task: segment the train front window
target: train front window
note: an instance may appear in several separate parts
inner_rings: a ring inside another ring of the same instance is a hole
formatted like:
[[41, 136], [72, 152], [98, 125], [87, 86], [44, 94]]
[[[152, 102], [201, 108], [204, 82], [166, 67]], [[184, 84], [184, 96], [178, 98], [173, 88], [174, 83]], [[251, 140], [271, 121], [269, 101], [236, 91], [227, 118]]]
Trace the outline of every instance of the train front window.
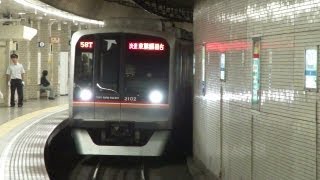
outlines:
[[[167, 103], [169, 80], [169, 46], [164, 40], [159, 38], [155, 39], [135, 37], [135, 39], [127, 39], [127, 51], [125, 59], [125, 72], [124, 76], [125, 100], [126, 101], [152, 102], [154, 98], [151, 97], [154, 96], [155, 98], [155, 103]], [[156, 100], [158, 96], [162, 96], [161, 100]]]
[[98, 82], [100, 88], [104, 88], [119, 92], [119, 74], [120, 54], [120, 50], [121, 46], [120, 41], [118, 37], [116, 37], [111, 38], [106, 38], [102, 39], [100, 52], [101, 52], [99, 61], [97, 63], [97, 84]]

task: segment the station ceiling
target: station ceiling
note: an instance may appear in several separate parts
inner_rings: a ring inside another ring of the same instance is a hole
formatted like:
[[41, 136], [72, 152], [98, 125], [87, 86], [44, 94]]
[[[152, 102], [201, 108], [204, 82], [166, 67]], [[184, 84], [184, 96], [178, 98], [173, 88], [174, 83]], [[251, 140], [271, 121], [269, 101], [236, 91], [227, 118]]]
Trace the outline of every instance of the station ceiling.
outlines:
[[184, 8], [191, 8], [192, 10], [194, 1], [192, 0], [165, 0], [165, 3], [173, 7], [177, 7], [179, 8], [183, 7]]
[[102, 18], [94, 12], [101, 12], [101, 7], [103, 7], [104, 1], [110, 2], [117, 3], [128, 6], [136, 6], [144, 9], [152, 13], [167, 19], [184, 22], [192, 22], [193, 6], [193, 0], [71, 0], [73, 1], [67, 0], [39, 0], [45, 3], [57, 8], [71, 13], [89, 18], [97, 19]]
[[[79, 25], [85, 25], [79, 28], [88, 28], [90, 25], [82, 21], [66, 18], [67, 12], [83, 17], [96, 20], [100, 22], [116, 17], [123, 18], [121, 17], [137, 18], [146, 19], [144, 18], [156, 19], [168, 20], [167, 25], [172, 25], [176, 27], [184, 29], [191, 32], [193, 28], [192, 22], [193, 8], [193, 0], [0, 0], [0, 25], [13, 25], [22, 23], [30, 25], [40, 20], [43, 21], [50, 21], [53, 23], [73, 24], [76, 28]], [[18, 3], [18, 1], [24, 1], [38, 6], [45, 9], [49, 8], [51, 6], [61, 10], [60, 15], [55, 15], [38, 10], [35, 8]], [[128, 6], [122, 8], [122, 13], [118, 13], [122, 6]]]
[[157, 15], [171, 20], [185, 22], [190, 22], [190, 24], [193, 20], [193, 0], [184, 0], [186, 1], [180, 0], [133, 0], [134, 2], [146, 10], [152, 13]]

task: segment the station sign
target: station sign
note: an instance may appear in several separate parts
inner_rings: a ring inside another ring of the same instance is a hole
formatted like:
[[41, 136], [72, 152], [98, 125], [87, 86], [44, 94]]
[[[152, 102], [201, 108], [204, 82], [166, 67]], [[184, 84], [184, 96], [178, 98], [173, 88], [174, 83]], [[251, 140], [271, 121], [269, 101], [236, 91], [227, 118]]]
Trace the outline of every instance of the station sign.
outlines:
[[60, 43], [60, 38], [58, 37], [50, 37], [50, 43]]
[[225, 53], [222, 53], [220, 56], [220, 79], [221, 81], [225, 81], [226, 80], [225, 77]]
[[258, 38], [253, 38], [253, 44], [252, 65], [252, 99], [251, 97], [252, 103], [252, 108], [258, 110], [260, 107], [260, 101], [261, 97], [260, 88], [260, 62], [261, 40], [258, 36]]
[[317, 67], [318, 55], [318, 48], [309, 48], [305, 50], [305, 88], [308, 89], [317, 89], [317, 78], [318, 74], [317, 71], [318, 65]]

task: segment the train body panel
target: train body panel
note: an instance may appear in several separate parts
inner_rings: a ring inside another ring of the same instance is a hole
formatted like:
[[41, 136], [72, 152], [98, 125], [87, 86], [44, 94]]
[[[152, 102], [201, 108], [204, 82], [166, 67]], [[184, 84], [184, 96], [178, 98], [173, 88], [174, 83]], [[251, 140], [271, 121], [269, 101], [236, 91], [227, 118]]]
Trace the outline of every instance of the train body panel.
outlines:
[[179, 101], [178, 98], [185, 99], [187, 95], [181, 91], [188, 87], [185, 85], [186, 73], [182, 66], [186, 67], [183, 55], [176, 55], [182, 52], [180, 47], [192, 47], [190, 42], [185, 46], [173, 34], [160, 32], [151, 32], [126, 29], [109, 29], [86, 30], [77, 32], [73, 35], [71, 43], [72, 47], [71, 54], [70, 75], [70, 118], [74, 137], [80, 154], [86, 154], [115, 155], [113, 150], [118, 148], [119, 155], [159, 156], [168, 140], [168, 135], [173, 131], [179, 109], [185, 106], [184, 101]]

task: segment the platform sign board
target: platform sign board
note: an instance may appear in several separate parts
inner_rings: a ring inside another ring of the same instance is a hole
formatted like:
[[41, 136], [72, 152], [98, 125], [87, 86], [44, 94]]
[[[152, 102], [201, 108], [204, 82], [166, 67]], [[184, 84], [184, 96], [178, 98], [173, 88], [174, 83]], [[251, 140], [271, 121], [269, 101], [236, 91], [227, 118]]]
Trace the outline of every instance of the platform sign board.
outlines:
[[60, 43], [60, 38], [58, 37], [50, 37], [50, 43], [51, 43], [55, 44]]
[[305, 89], [309, 89], [310, 90], [315, 89], [316, 91], [317, 87], [317, 70], [318, 52], [318, 48], [307, 48], [305, 51]]
[[252, 103], [252, 108], [258, 110], [260, 107], [260, 101], [261, 97], [260, 88], [260, 58], [261, 38], [257, 37], [259, 38], [253, 38], [253, 42], [252, 47], [253, 45], [252, 66], [252, 99], [251, 97]]
[[225, 81], [226, 80], [225, 77], [225, 53], [222, 53], [220, 56], [220, 79], [221, 81]]
[[205, 44], [203, 44], [201, 50], [201, 57], [202, 71], [201, 86], [200, 84], [201, 88], [202, 96], [205, 96], [206, 92], [206, 69], [205, 65], [206, 59], [206, 48]]

